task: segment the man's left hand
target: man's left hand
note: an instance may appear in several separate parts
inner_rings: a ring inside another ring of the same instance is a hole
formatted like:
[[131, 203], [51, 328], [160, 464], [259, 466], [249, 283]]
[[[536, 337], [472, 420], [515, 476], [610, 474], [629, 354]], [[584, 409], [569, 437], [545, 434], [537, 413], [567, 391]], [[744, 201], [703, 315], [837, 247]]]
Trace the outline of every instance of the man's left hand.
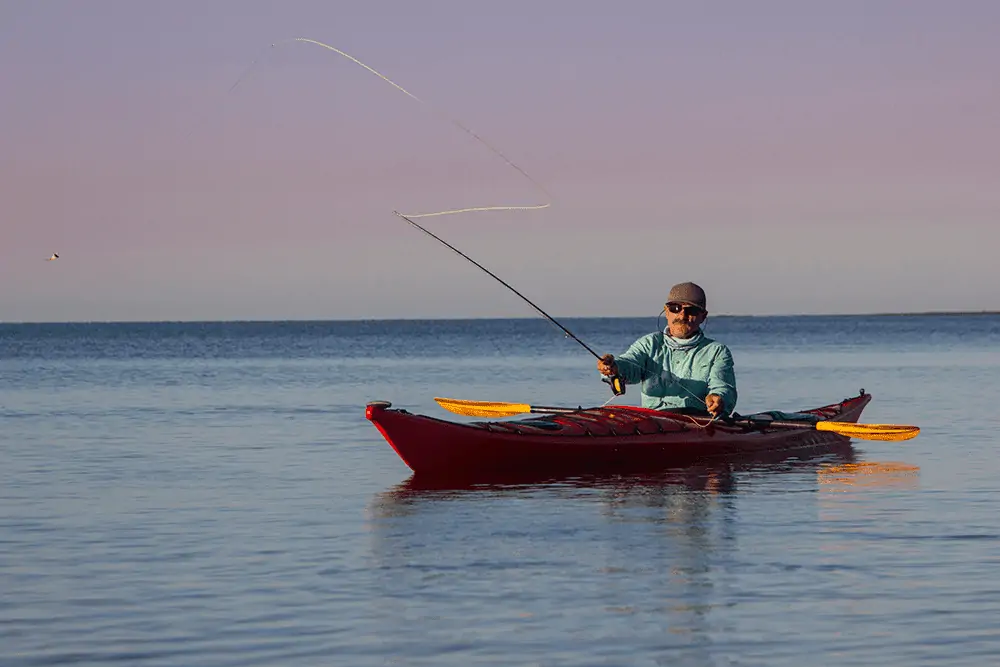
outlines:
[[714, 394], [709, 394], [705, 400], [706, 407], [709, 413], [713, 415], [713, 417], [719, 417], [724, 409], [724, 402], [721, 396]]

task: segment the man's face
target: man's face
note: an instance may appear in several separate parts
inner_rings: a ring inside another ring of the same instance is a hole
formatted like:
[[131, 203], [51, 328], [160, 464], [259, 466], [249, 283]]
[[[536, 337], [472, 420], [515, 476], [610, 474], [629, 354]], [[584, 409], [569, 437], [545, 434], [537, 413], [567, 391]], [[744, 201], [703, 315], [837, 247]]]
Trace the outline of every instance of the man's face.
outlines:
[[668, 325], [669, 334], [675, 338], [685, 339], [695, 335], [706, 318], [707, 312], [699, 307], [687, 304], [673, 303], [667, 303], [664, 308]]

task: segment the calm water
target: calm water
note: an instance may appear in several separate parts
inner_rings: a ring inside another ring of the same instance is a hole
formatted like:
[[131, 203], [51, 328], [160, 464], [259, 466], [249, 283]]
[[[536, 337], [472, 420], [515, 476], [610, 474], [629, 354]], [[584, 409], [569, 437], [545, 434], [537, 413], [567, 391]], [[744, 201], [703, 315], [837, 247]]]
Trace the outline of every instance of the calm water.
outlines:
[[[363, 415], [371, 398], [444, 417], [433, 396], [574, 405], [603, 403], [608, 396], [589, 355], [543, 320], [263, 323], [0, 325], [0, 665], [437, 665], [987, 665], [1000, 657], [1000, 412], [1000, 316], [715, 318], [709, 332], [730, 345], [736, 357], [741, 412], [809, 407], [839, 400], [863, 387], [875, 396], [863, 421], [919, 424], [923, 434], [907, 443], [855, 442], [853, 456], [732, 470], [682, 470], [641, 478], [571, 479], [513, 486], [423, 489]], [[563, 323], [600, 352], [618, 352], [656, 324], [647, 319], [567, 320]]]

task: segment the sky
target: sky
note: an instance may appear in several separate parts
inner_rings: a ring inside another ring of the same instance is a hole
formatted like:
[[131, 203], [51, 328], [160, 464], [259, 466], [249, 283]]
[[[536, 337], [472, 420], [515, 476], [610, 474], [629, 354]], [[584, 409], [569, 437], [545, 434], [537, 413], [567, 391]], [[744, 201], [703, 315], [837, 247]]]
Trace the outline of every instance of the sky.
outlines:
[[[479, 212], [419, 219], [427, 228], [478, 261], [554, 316], [655, 316], [671, 284], [691, 280], [707, 289], [710, 313], [752, 315], [1000, 310], [1000, 268], [994, 242], [1000, 210], [1000, 3], [988, 1], [683, 2], [504, 1], [211, 1], [4, 0], [0, 5], [0, 322], [533, 317], [535, 311], [489, 276], [394, 215], [468, 207], [551, 205], [545, 209]], [[420, 99], [415, 100], [344, 56], [296, 37], [323, 42], [372, 67]]]

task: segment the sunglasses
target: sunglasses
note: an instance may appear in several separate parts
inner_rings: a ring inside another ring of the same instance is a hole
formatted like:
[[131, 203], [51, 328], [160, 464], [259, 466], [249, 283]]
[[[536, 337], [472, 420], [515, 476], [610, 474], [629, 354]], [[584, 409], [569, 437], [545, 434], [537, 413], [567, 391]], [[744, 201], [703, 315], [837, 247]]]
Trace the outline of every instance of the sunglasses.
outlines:
[[705, 310], [699, 306], [679, 304], [680, 303], [669, 303], [665, 305], [669, 312], [674, 314], [683, 313], [686, 315], [694, 316], [698, 316], [705, 312]]

